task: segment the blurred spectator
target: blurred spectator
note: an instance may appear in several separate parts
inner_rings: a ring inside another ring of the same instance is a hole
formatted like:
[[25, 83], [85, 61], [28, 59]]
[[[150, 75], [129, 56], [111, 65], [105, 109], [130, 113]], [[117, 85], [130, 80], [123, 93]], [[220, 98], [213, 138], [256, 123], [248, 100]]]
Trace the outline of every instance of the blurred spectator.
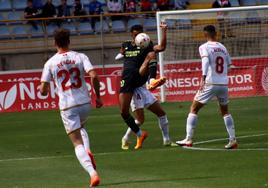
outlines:
[[[233, 37], [233, 34], [232, 36], [230, 28], [230, 24], [227, 18], [226, 20], [225, 17], [227, 16], [227, 12], [219, 12], [221, 11], [217, 12], [217, 17], [219, 25], [219, 29], [221, 34], [222, 39], [223, 39], [227, 36], [229, 37]], [[222, 8], [231, 7], [231, 4], [229, 0], [215, 0], [212, 5], [212, 8]]]
[[136, 4], [135, 0], [126, 0], [124, 4], [124, 12], [135, 12], [136, 10]]
[[61, 5], [58, 6], [58, 17], [64, 17], [72, 15], [70, 13], [70, 9], [67, 4], [67, 1], [65, 0], [61, 0]]
[[[55, 6], [52, 4], [52, 0], [47, 0], [46, 4], [43, 6], [42, 11], [42, 17], [46, 18], [53, 17], [57, 17], [56, 10]], [[53, 20], [53, 21], [48, 20], [44, 22], [46, 23], [44, 24], [49, 24], [51, 22], [57, 23], [58, 24], [57, 20]]]
[[43, 6], [42, 11], [42, 16], [46, 18], [51, 17], [55, 17], [57, 16], [56, 11], [56, 9], [52, 2], [52, 0], [47, 0], [46, 4]]
[[74, 15], [75, 16], [83, 16], [87, 14], [83, 7], [83, 5], [82, 5], [80, 0], [75, 0]]
[[220, 8], [227, 7], [231, 7], [231, 4], [229, 0], [215, 0], [212, 5], [212, 8]]
[[[89, 5], [89, 14], [92, 15], [99, 15], [103, 12], [102, 7], [102, 3], [101, 3], [96, 0], [91, 0], [90, 4]], [[95, 29], [95, 23], [100, 20], [100, 17], [91, 17], [91, 24], [93, 29]]]
[[141, 8], [141, 11], [152, 11], [152, 4], [150, 0], [141, 0], [140, 4]]
[[[27, 6], [24, 10], [24, 18], [26, 19], [33, 18], [37, 18], [41, 16], [38, 14], [38, 10], [33, 6], [33, 2], [32, 0], [28, 0], [27, 2]], [[37, 29], [37, 25], [36, 21], [28, 21], [28, 23], [32, 25], [35, 29]]]
[[[61, 0], [61, 5], [59, 5], [57, 9], [58, 9], [58, 15], [56, 16], [60, 17], [64, 17], [71, 16], [70, 11], [70, 9], [67, 4], [67, 0]], [[58, 26], [60, 26], [62, 22], [66, 21], [69, 22], [72, 20], [68, 19], [66, 20], [60, 19], [57, 21]]]
[[158, 10], [162, 11], [169, 10], [169, 0], [157, 0], [157, 6]]
[[[122, 4], [120, 0], [108, 0], [107, 6], [109, 14], [110, 13], [121, 13], [122, 11]], [[121, 19], [121, 16], [112, 16], [111, 19], [113, 20], [117, 20]]]
[[187, 9], [187, 5], [188, 6], [191, 4], [186, 0], [175, 0], [174, 4], [174, 8], [177, 10], [180, 10]]

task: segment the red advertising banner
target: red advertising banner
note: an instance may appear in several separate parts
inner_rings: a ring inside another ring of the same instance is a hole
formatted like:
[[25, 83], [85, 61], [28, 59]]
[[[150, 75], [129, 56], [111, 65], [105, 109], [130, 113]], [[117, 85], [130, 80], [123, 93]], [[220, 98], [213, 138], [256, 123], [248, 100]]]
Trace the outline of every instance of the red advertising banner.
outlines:
[[[192, 100], [195, 94], [200, 87], [201, 77], [201, 71], [190, 71], [192, 72], [185, 71], [187, 72], [173, 73], [168, 74], [167, 84], [165, 84], [166, 88], [165, 93], [167, 101], [188, 101]], [[234, 97], [253, 96], [256, 94], [255, 69], [253, 67], [249, 68], [245, 67], [246, 68], [236, 68], [231, 70], [229, 74], [229, 91], [230, 97]]]
[[[37, 89], [38, 85], [40, 84], [41, 70], [31, 70], [29, 71], [20, 71], [4, 72], [0, 73], [0, 112], [28, 111], [37, 110], [47, 110], [58, 109], [58, 99], [53, 81], [50, 85], [50, 91], [48, 96], [41, 96]], [[268, 95], [268, 58], [249, 58], [245, 59], [236, 59], [232, 61], [236, 68], [232, 68], [229, 74], [229, 89], [230, 97], [243, 97], [261, 95]], [[175, 62], [170, 64], [165, 65], [165, 76], [167, 77], [166, 90], [166, 101], [191, 101], [199, 87], [201, 76], [201, 62], [189, 62], [179, 63]], [[118, 96], [121, 71], [122, 67], [117, 65], [104, 68], [100, 67], [95, 69], [100, 75], [101, 83], [101, 95], [104, 102], [105, 106], [118, 105]], [[94, 102], [94, 94], [89, 79], [87, 79], [89, 91], [92, 97], [92, 102]]]
[[[40, 83], [41, 70], [36, 72], [31, 72], [11, 74], [4, 74], [0, 75], [0, 85], [1, 83], [0, 92], [0, 112], [28, 111], [39, 110], [49, 110], [58, 109], [58, 98], [55, 86], [53, 82], [50, 83], [50, 88], [49, 93], [46, 97], [41, 95], [37, 88]], [[119, 83], [120, 81], [118, 76], [100, 76], [100, 93], [103, 100], [105, 106], [117, 105], [118, 103]], [[90, 84], [90, 79], [86, 78], [88, 85], [89, 92], [92, 97], [92, 102], [95, 106], [95, 96], [92, 88]]]

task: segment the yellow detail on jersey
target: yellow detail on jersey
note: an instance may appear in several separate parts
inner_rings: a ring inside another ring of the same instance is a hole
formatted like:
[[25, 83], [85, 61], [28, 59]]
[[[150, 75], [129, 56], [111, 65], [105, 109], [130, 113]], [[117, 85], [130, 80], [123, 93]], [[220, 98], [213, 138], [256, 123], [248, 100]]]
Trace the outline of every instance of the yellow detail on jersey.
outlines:
[[140, 50], [135, 50], [133, 51], [125, 51], [125, 57], [135, 57], [139, 55], [140, 54]]

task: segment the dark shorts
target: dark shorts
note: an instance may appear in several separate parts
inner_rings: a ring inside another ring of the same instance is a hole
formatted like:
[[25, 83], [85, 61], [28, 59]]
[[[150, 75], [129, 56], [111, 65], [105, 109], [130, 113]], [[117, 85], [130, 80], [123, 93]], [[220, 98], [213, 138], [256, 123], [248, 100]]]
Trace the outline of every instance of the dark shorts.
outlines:
[[148, 76], [144, 77], [143, 77], [139, 74], [139, 70], [137, 69], [135, 70], [124, 70], [122, 74], [120, 86], [120, 93], [133, 93], [135, 89], [142, 86], [147, 82]]

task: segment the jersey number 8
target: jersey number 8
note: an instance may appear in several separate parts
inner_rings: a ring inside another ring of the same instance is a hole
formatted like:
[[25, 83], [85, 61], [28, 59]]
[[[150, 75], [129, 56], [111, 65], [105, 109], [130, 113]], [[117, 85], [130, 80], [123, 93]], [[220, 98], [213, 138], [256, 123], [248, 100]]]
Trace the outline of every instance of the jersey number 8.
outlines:
[[216, 72], [219, 74], [223, 73], [224, 69], [224, 61], [223, 57], [219, 56], [216, 58]]
[[[78, 68], [74, 67], [69, 70], [64, 70], [66, 69], [61, 70], [57, 73], [57, 77], [59, 78], [64, 77], [64, 78], [61, 84], [62, 86], [63, 91], [65, 91], [71, 89], [77, 89], [81, 87], [82, 85], [82, 81], [80, 77], [80, 70]], [[72, 76], [72, 80], [76, 81], [72, 83], [69, 85], [67, 85], [67, 83], [70, 79], [71, 75]]]

